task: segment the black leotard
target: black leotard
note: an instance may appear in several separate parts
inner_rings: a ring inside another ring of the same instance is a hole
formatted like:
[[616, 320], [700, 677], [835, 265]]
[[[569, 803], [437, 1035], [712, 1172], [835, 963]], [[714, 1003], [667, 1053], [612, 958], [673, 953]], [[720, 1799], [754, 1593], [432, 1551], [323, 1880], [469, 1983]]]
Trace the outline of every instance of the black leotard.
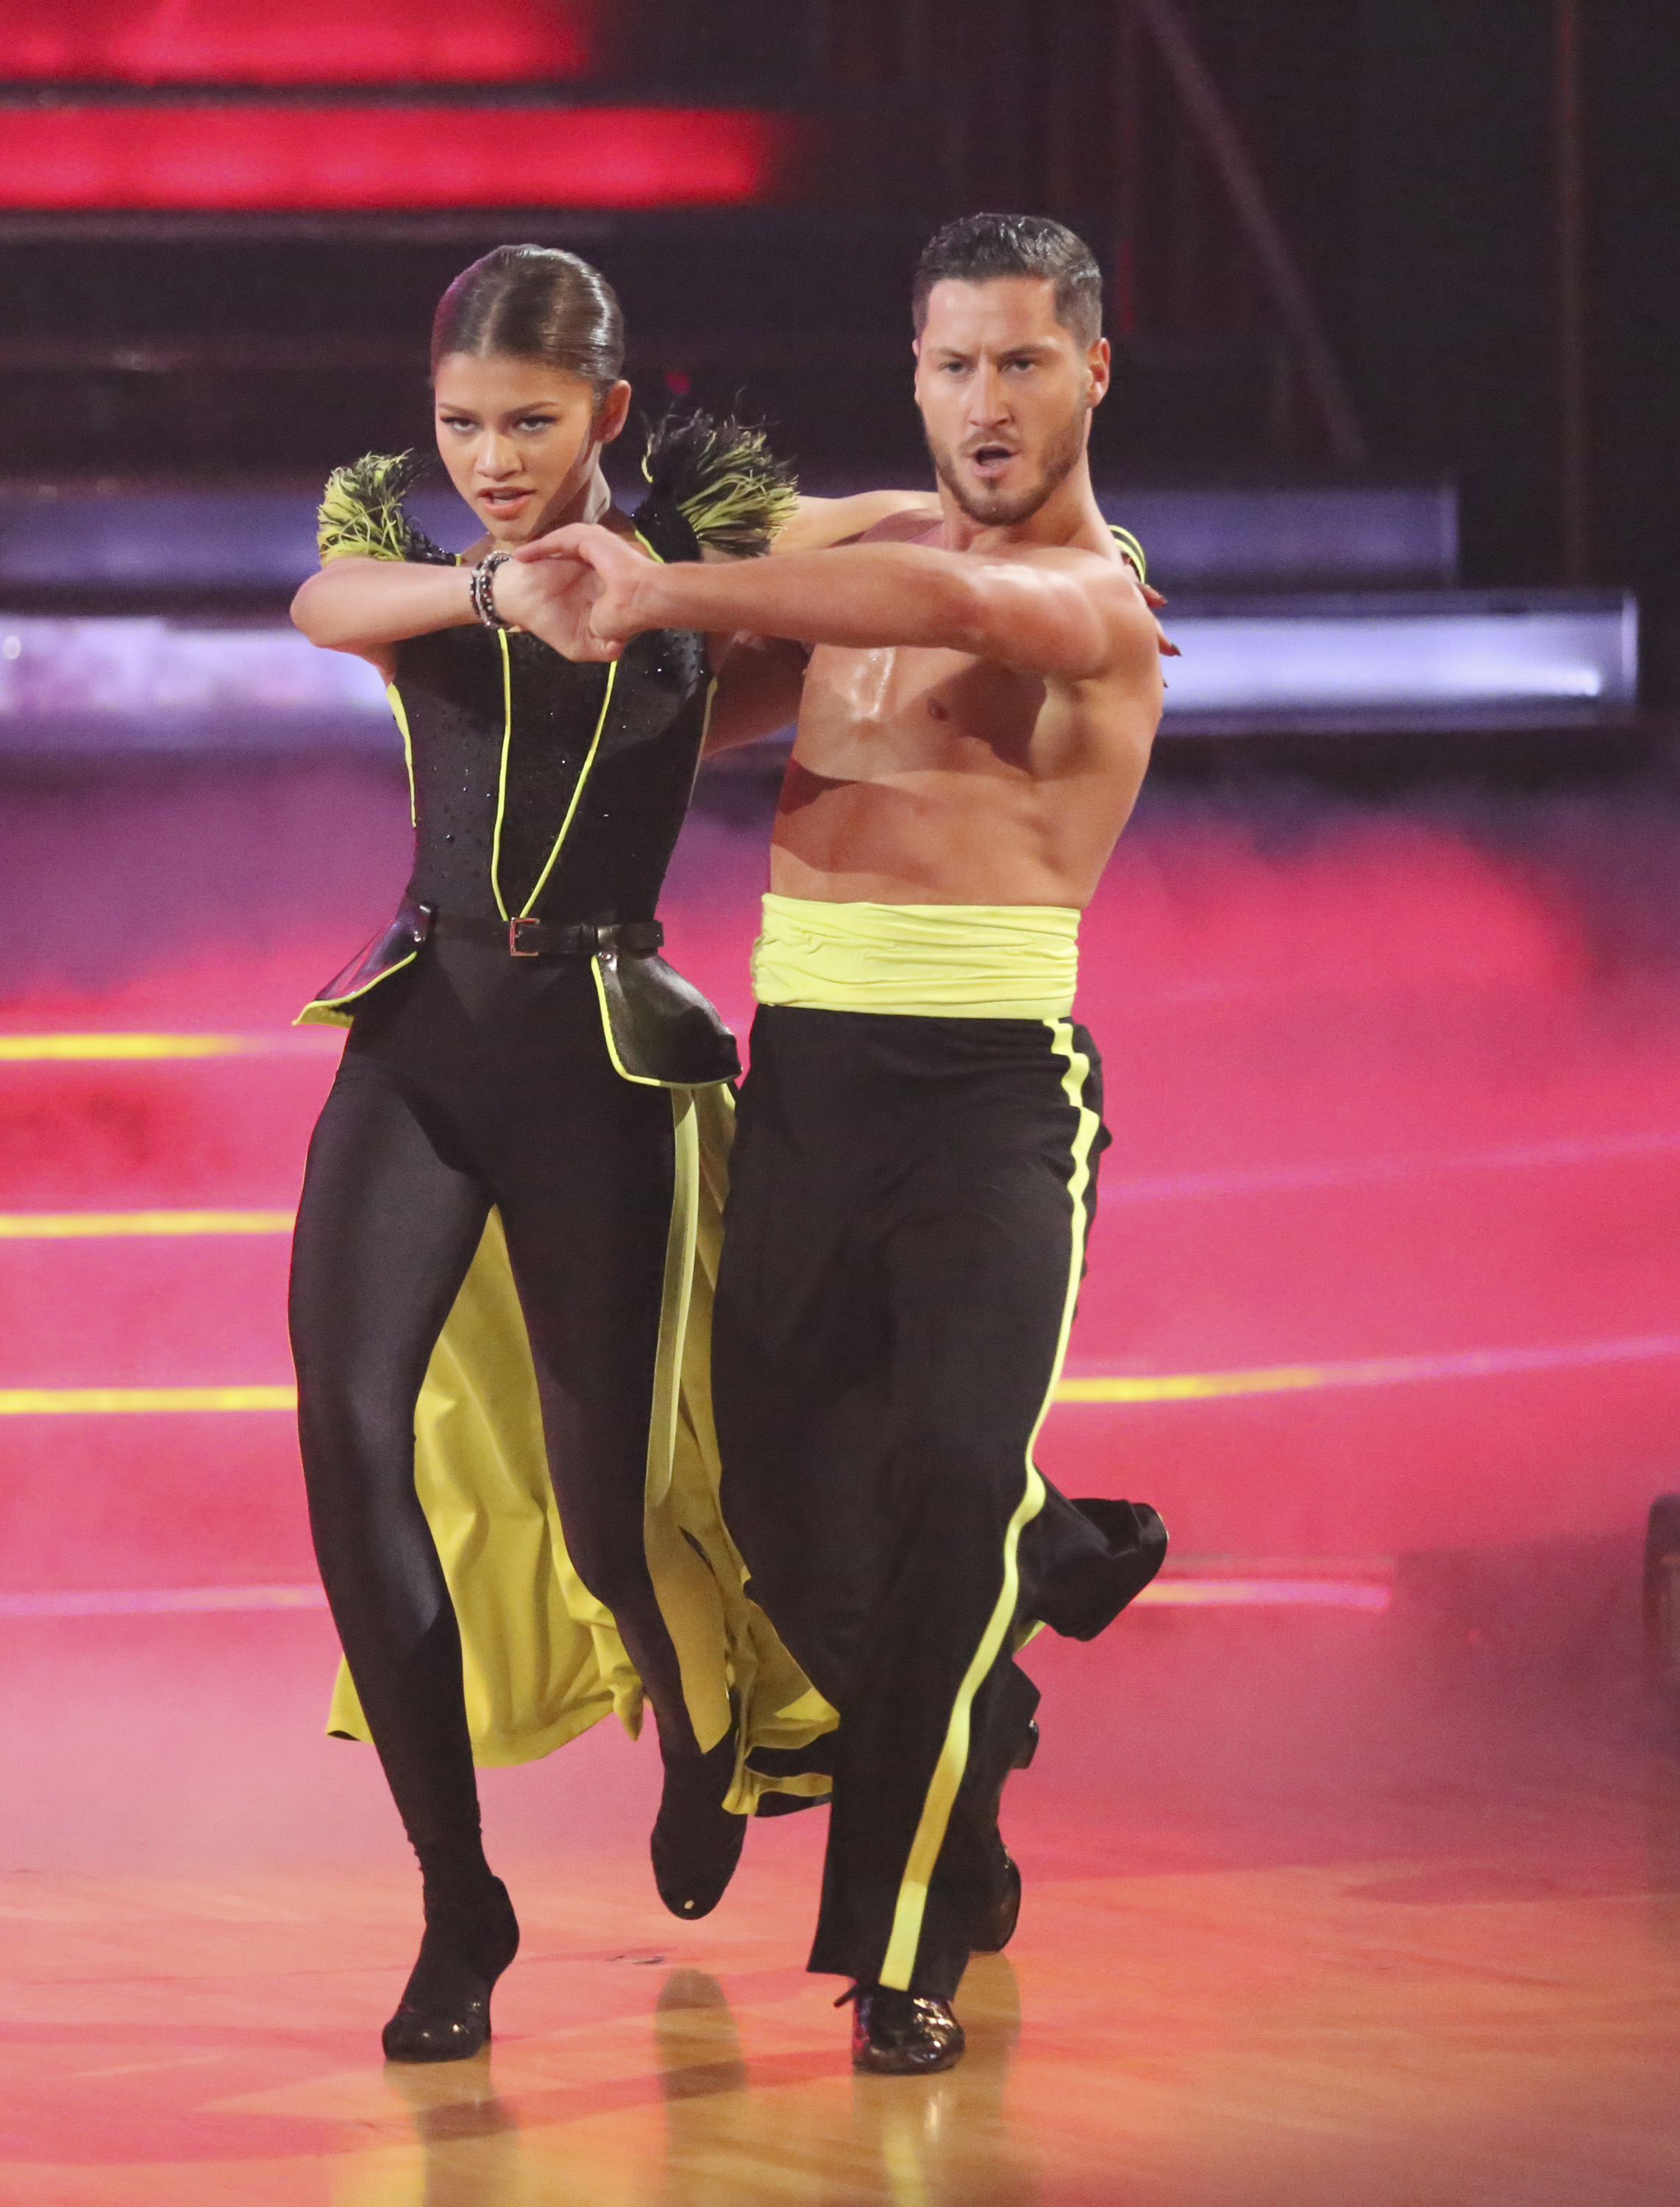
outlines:
[[[673, 1104], [664, 1087], [726, 1080], [738, 1068], [732, 1039], [704, 1001], [652, 955], [513, 956], [496, 931], [512, 915], [604, 927], [651, 919], [698, 763], [710, 688], [703, 638], [665, 631], [640, 637], [613, 667], [570, 664], [534, 638], [470, 626], [442, 631], [399, 646], [392, 695], [410, 757], [416, 836], [415, 870], [398, 918], [305, 1014], [351, 1020], [348, 1047], [313, 1139], [296, 1232], [290, 1312], [311, 1522], [324, 1583], [364, 1714], [416, 1846], [455, 1855], [476, 1850], [478, 1815], [456, 1618], [414, 1477], [416, 1403], [433, 1349], [494, 1207], [499, 1210], [535, 1369], [550, 1470], [571, 1563], [613, 1616], [655, 1710], [667, 1759], [698, 1755], [673, 1648], [655, 1596], [643, 1548], [643, 1495], [673, 1185]], [[637, 525], [660, 557], [697, 556], [695, 534], [674, 506], [650, 499]]]

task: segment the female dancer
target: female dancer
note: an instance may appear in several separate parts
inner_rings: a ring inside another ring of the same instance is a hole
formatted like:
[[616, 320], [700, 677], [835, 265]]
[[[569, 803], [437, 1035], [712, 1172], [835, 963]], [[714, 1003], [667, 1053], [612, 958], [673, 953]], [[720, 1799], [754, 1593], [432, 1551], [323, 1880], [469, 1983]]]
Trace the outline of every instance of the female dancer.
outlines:
[[[677, 1914], [704, 1915], [729, 1881], [748, 1813], [768, 1788], [810, 1796], [828, 1781], [791, 1775], [800, 1748], [834, 1722], [742, 1593], [742, 1567], [717, 1516], [705, 1338], [735, 1046], [709, 1005], [660, 960], [655, 901], [689, 797], [723, 653], [695, 633], [645, 635], [613, 666], [569, 663], [529, 631], [567, 571], [511, 560], [513, 547], [569, 520], [601, 521], [661, 560], [757, 553], [798, 501], [756, 434], [699, 419], [657, 433], [645, 469], [651, 487], [633, 524], [615, 512], [599, 463], [627, 416], [619, 304], [601, 277], [570, 254], [502, 247], [460, 275], [438, 308], [432, 350], [438, 444], [452, 482], [486, 526], [478, 547], [453, 561], [416, 532], [400, 504], [411, 464], [372, 458], [333, 477], [322, 511], [323, 569], [298, 591], [293, 618], [315, 643], [364, 655], [384, 673], [409, 762], [416, 863], [396, 920], [302, 1014], [350, 1025], [344, 1060], [313, 1139], [296, 1226], [290, 1306], [304, 1470], [320, 1572], [346, 1656], [332, 1729], [373, 1738], [423, 1874], [425, 1938], [383, 2046], [391, 2060], [439, 2060], [473, 2054], [489, 2035], [489, 1993], [518, 1944], [512, 1905], [483, 1856], [474, 1765], [543, 1754], [614, 1706], [634, 1729], [643, 1693], [654, 1708], [667, 1776], [652, 1850], [661, 1895]], [[733, 709], [751, 721], [750, 663]], [[805, 542], [858, 525], [837, 513]]]

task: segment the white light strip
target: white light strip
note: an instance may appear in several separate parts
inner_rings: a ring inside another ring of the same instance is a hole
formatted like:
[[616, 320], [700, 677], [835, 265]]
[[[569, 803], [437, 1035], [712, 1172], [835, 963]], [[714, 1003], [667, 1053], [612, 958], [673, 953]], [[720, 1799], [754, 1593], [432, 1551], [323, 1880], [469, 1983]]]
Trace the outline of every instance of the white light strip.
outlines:
[[1167, 629], [1183, 655], [1167, 667], [1166, 718], [1206, 715], [1411, 711], [1462, 707], [1633, 705], [1637, 688], [1637, 631], [1632, 601], [1603, 609], [1533, 609], [1508, 613], [1461, 610], [1364, 613], [1355, 607], [1311, 613], [1166, 613]]
[[[1237, 715], [1277, 715], [1631, 708], [1637, 688], [1637, 611], [1631, 597], [1537, 593], [1513, 595], [1442, 591], [1403, 596], [1306, 598], [1169, 607], [1166, 625], [1184, 655], [1168, 667], [1167, 723]], [[0, 744], [167, 747], [213, 740], [224, 748], [270, 739], [287, 727], [337, 733], [337, 740], [383, 742], [389, 728], [389, 709], [374, 670], [345, 654], [319, 650], [283, 624], [202, 629], [145, 617], [0, 619]]]

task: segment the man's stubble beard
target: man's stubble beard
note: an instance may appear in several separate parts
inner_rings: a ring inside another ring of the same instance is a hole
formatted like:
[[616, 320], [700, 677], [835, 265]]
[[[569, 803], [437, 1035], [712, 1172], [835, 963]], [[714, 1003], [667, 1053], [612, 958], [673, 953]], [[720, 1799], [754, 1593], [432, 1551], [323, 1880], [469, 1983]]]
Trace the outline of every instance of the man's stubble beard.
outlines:
[[983, 527], [1007, 527], [1020, 524], [1037, 511], [1076, 467], [1085, 449], [1085, 426], [1090, 410], [1083, 402], [1045, 449], [1038, 477], [1030, 489], [1008, 499], [1001, 493], [991, 498], [976, 498], [957, 476], [950, 453], [936, 445], [924, 426], [924, 434], [936, 475], [969, 519]]

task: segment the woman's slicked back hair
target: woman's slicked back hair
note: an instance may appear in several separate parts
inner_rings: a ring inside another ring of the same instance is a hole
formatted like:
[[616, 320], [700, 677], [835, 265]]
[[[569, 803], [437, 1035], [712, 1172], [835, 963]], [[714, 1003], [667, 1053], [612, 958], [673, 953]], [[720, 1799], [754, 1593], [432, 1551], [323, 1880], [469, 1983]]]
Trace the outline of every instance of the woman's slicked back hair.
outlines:
[[433, 327], [430, 362], [434, 375], [441, 360], [453, 352], [481, 357], [502, 354], [540, 362], [590, 383], [599, 399], [619, 377], [624, 356], [623, 315], [617, 296], [601, 274], [578, 256], [559, 249], [532, 245], [498, 246], [457, 276], [439, 301]]

